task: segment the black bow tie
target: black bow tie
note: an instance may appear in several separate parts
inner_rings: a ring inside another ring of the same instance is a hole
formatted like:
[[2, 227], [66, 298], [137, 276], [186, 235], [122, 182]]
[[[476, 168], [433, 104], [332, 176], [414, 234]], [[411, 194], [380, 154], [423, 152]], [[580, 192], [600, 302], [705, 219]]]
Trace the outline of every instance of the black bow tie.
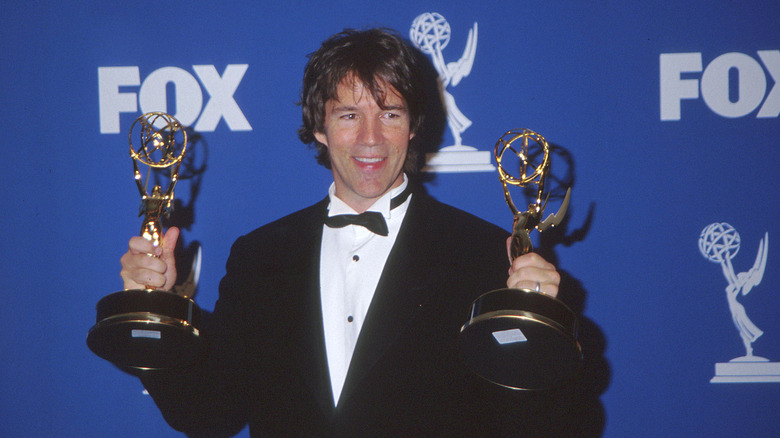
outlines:
[[[328, 227], [335, 228], [342, 228], [348, 225], [359, 225], [364, 227], [376, 234], [383, 236], [387, 236], [389, 232], [385, 219], [381, 213], [372, 211], [368, 211], [358, 214], [347, 214], [331, 216], [326, 218], [325, 223]], [[411, 188], [407, 185], [407, 188], [397, 196], [391, 199], [391, 210], [404, 203], [411, 193]]]

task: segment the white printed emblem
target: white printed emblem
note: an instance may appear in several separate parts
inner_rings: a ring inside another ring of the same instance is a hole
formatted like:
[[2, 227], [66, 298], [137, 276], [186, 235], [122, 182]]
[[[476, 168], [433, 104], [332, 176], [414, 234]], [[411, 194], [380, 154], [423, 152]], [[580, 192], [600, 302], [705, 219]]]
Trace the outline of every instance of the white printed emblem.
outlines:
[[415, 18], [410, 29], [410, 38], [414, 45], [432, 58], [433, 64], [439, 75], [442, 96], [446, 109], [448, 125], [454, 139], [454, 144], [441, 149], [436, 153], [428, 154], [425, 171], [434, 172], [471, 172], [494, 171], [495, 167], [491, 164], [491, 154], [487, 151], [480, 151], [476, 148], [463, 145], [461, 135], [472, 123], [457, 107], [454, 96], [447, 90], [458, 85], [462, 79], [470, 74], [476, 53], [478, 27], [476, 21], [469, 31], [466, 46], [460, 59], [456, 62], [445, 63], [442, 51], [450, 42], [451, 30], [450, 25], [441, 14], [426, 12]]
[[754, 355], [752, 345], [764, 332], [751, 321], [745, 308], [738, 299], [740, 295], [744, 296], [761, 283], [766, 266], [768, 251], [768, 232], [760, 242], [756, 258], [752, 268], [745, 272], [735, 273], [731, 261], [740, 249], [740, 236], [732, 226], [726, 223], [712, 223], [701, 232], [698, 244], [701, 254], [712, 262], [720, 264], [728, 284], [725, 290], [732, 320], [739, 333], [745, 349], [745, 355], [733, 359], [724, 363], [715, 363], [715, 376], [711, 379], [711, 383], [776, 382], [780, 382], [780, 362], [771, 362], [766, 358]]

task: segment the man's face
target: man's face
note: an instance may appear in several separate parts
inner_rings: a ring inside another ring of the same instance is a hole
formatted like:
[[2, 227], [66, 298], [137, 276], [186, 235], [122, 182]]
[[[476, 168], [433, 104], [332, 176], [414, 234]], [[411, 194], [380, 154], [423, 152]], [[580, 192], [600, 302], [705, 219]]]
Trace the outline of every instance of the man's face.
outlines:
[[361, 82], [348, 77], [338, 85], [337, 98], [326, 102], [323, 132], [315, 132], [316, 139], [328, 148], [335, 185], [336, 195], [356, 211], [363, 212], [389, 190], [400, 185], [403, 180], [402, 174], [409, 143], [414, 134], [410, 133], [410, 118], [404, 100], [393, 87], [384, 83], [385, 93], [384, 110], [375, 102], [369, 90], [365, 89]]

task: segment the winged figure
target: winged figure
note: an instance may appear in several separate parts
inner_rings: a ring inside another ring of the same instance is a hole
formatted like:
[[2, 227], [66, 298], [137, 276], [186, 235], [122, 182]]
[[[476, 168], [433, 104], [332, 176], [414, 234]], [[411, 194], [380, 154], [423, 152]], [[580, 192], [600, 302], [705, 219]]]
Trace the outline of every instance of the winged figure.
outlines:
[[748, 317], [744, 307], [737, 299], [740, 293], [744, 296], [748, 294], [752, 288], [760, 284], [765, 270], [768, 252], [768, 232], [760, 242], [757, 256], [753, 266], [750, 270], [735, 275], [730, 259], [725, 257], [721, 263], [724, 274], [729, 283], [726, 289], [728, 302], [734, 324], [738, 330], [746, 350], [746, 357], [754, 357], [752, 343], [762, 335], [763, 331], [754, 324]]
[[469, 31], [466, 46], [460, 59], [456, 62], [445, 63], [441, 50], [441, 47], [437, 44], [432, 54], [432, 58], [434, 66], [438, 73], [441, 81], [441, 92], [447, 113], [447, 120], [455, 141], [455, 146], [461, 146], [462, 142], [461, 135], [472, 123], [458, 108], [452, 95], [446, 90], [449, 85], [456, 86], [462, 79], [470, 74], [473, 65], [476, 52], [478, 27], [476, 21]]

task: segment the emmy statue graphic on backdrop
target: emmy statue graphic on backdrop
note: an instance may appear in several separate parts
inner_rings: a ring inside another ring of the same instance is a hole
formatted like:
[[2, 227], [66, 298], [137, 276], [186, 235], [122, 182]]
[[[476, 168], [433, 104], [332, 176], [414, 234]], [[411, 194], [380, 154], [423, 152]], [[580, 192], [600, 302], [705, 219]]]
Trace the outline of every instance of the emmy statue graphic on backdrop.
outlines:
[[[141, 370], [174, 368], [189, 365], [197, 361], [204, 351], [204, 344], [199, 331], [199, 309], [191, 298], [147, 286], [143, 289], [118, 291], [105, 297], [97, 303], [97, 323], [90, 329], [87, 339], [88, 346], [97, 355], [119, 366]], [[162, 245], [162, 227], [161, 218], [169, 215], [180, 166], [187, 147], [187, 133], [176, 119], [166, 113], [155, 112], [142, 115], [131, 126], [129, 137], [134, 169], [134, 177], [142, 199], [140, 213], [144, 218], [140, 234], [156, 246]], [[166, 177], [164, 172], [169, 169], [167, 190], [157, 184], [153, 185], [152, 193], [148, 195], [138, 164], [147, 167], [147, 184], [153, 179]], [[137, 147], [132, 143], [134, 138], [138, 138]]]
[[455, 143], [441, 149], [436, 153], [428, 154], [425, 171], [440, 172], [469, 172], [492, 171], [496, 169], [491, 163], [489, 151], [480, 151], [473, 147], [463, 145], [461, 135], [472, 123], [457, 107], [453, 95], [448, 92], [446, 88], [457, 86], [463, 78], [470, 74], [476, 53], [477, 39], [477, 22], [469, 32], [466, 47], [462, 56], [457, 62], [445, 63], [442, 51], [449, 43], [451, 34], [450, 25], [443, 16], [437, 13], [424, 13], [415, 18], [410, 30], [410, 40], [423, 52], [431, 56], [435, 68], [439, 75], [442, 96], [446, 109], [447, 121]]
[[720, 264], [728, 285], [725, 290], [732, 320], [738, 331], [745, 348], [745, 355], [733, 359], [726, 363], [716, 363], [715, 368], [715, 376], [711, 379], [711, 383], [776, 382], [780, 382], [780, 362], [771, 362], [765, 358], [753, 354], [753, 343], [764, 333], [748, 317], [745, 308], [737, 299], [740, 294], [745, 296], [756, 286], [760, 284], [765, 270], [768, 252], [768, 232], [761, 240], [754, 265], [749, 271], [735, 274], [731, 261], [740, 249], [740, 236], [732, 226], [726, 223], [712, 223], [701, 232], [698, 244], [701, 254], [712, 262]]
[[[470, 320], [462, 327], [459, 339], [459, 348], [462, 360], [472, 371], [491, 382], [514, 389], [533, 390], [555, 388], [573, 379], [580, 370], [583, 356], [577, 338], [577, 318], [573, 311], [559, 300], [541, 292], [538, 282], [535, 290], [519, 289], [500, 289], [483, 294], [472, 303]], [[515, 216], [510, 251], [513, 259], [534, 250], [529, 234], [534, 228], [540, 232], [560, 223], [568, 208], [570, 189], [566, 193], [559, 211], [542, 221], [546, 202], [544, 195], [545, 176], [550, 172], [549, 144], [541, 135], [526, 129], [506, 132], [495, 145], [495, 157], [506, 202]], [[529, 206], [527, 211], [521, 212], [516, 208], [508, 189], [508, 185], [523, 187], [530, 184], [537, 186], [536, 198]], [[519, 159], [521, 178], [514, 177], [507, 172], [506, 150]], [[531, 157], [541, 157], [541, 163], [531, 163]], [[529, 146], [535, 146], [542, 150], [529, 153]]]

